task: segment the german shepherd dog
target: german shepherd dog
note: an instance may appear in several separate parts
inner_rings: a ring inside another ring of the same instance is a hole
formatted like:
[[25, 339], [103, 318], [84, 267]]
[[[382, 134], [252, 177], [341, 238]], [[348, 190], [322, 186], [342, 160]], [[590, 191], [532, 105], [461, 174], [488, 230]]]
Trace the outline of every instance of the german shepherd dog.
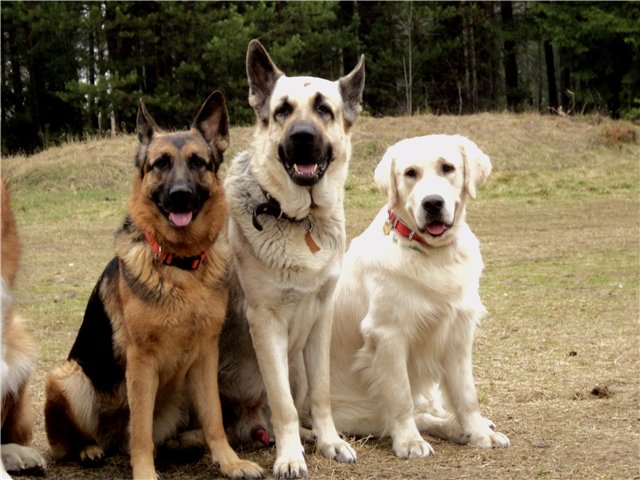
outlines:
[[[356, 462], [356, 452], [338, 435], [332, 418], [329, 391], [329, 361], [333, 294], [345, 245], [344, 188], [351, 151], [351, 129], [359, 110], [365, 77], [363, 56], [353, 71], [335, 82], [315, 77], [288, 77], [278, 69], [260, 42], [254, 40], [249, 43], [246, 65], [250, 89], [249, 101], [257, 116], [253, 149], [235, 158], [225, 181], [229, 210], [229, 237], [234, 261], [231, 274], [230, 305], [221, 344], [222, 358], [220, 369], [221, 392], [230, 403], [255, 409], [267, 395], [276, 446], [276, 460], [272, 471], [277, 478], [296, 478], [308, 475], [300, 435], [299, 412], [292, 394], [292, 387], [308, 384], [310, 413], [317, 447], [325, 457], [348, 463]], [[290, 375], [303, 377], [290, 383]], [[303, 362], [305, 366], [291, 372]], [[245, 433], [256, 429], [244, 428]]]
[[45, 424], [49, 442], [55, 458], [76, 457], [88, 464], [100, 462], [109, 448], [128, 443], [134, 480], [156, 478], [153, 447], [168, 440], [184, 427], [191, 406], [197, 414], [213, 458], [224, 475], [234, 478], [262, 478], [262, 468], [251, 462], [240, 460], [228, 443], [223, 427], [217, 382], [218, 342], [227, 304], [227, 290], [224, 280], [228, 251], [225, 234], [226, 202], [218, 177], [218, 170], [228, 145], [228, 119], [224, 96], [215, 91], [204, 103], [189, 131], [165, 132], [160, 129], [140, 101], [137, 122], [139, 144], [127, 217], [115, 237], [115, 257], [107, 266], [90, 296], [82, 325], [66, 362], [49, 373], [46, 388]]
[[38, 452], [29, 446], [33, 432], [33, 411], [28, 385], [29, 378], [35, 365], [35, 346], [31, 338], [27, 333], [20, 318], [13, 313], [12, 304], [12, 293], [19, 265], [21, 249], [18, 237], [15, 219], [11, 210], [9, 194], [4, 180], [0, 183], [1, 195], [0, 203], [1, 213], [1, 279], [0, 283], [1, 295], [1, 403], [0, 407], [1, 417], [1, 452], [0, 475], [1, 479], [10, 478], [7, 471], [25, 474], [44, 473], [46, 462]]

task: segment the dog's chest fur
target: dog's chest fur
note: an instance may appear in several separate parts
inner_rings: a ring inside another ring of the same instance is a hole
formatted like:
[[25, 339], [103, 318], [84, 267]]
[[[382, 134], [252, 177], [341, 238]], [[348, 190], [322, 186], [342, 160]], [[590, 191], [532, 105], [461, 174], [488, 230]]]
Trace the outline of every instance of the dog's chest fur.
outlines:
[[[241, 264], [246, 264], [252, 275], [263, 276], [265, 281], [278, 285], [283, 291], [282, 301], [291, 300], [289, 296], [295, 296], [301, 293], [315, 293], [324, 286], [328, 276], [336, 275], [339, 262], [345, 245], [344, 214], [341, 202], [329, 207], [313, 207], [309, 216], [297, 221], [276, 218], [266, 215], [260, 215], [259, 220], [263, 227], [262, 231], [256, 230], [252, 221], [254, 209], [267, 198], [251, 171], [251, 155], [246, 153], [236, 158], [225, 183], [230, 213], [230, 233], [235, 256]], [[319, 248], [315, 253], [310, 246], [308, 235]], [[295, 298], [296, 303], [300, 302], [300, 298]]]
[[101, 295], [113, 323], [115, 335], [121, 337], [117, 344], [134, 343], [153, 355], [162, 356], [167, 350], [178, 354], [161, 362], [167, 373], [190, 364], [199, 353], [198, 348], [206, 348], [221, 330], [226, 304], [227, 293], [222, 278], [226, 267], [227, 245], [222, 235], [211, 247], [206, 258], [197, 270], [189, 271], [161, 264], [153, 258], [153, 251], [143, 242], [136, 241], [124, 233], [116, 241], [116, 250], [119, 256], [119, 296], [123, 299], [122, 306], [124, 315], [120, 314], [118, 306], [108, 304], [116, 296], [106, 290], [116, 287], [112, 282], [105, 282], [101, 288]]
[[[367, 290], [368, 302], [374, 302], [379, 313], [376, 318], [381, 324], [361, 326], [363, 333], [370, 329], [380, 330], [389, 327], [402, 333], [402, 337], [407, 339], [412, 358], [416, 360], [424, 355], [432, 358], [435, 352], [443, 351], [447, 344], [449, 336], [478, 322], [486, 312], [478, 294], [479, 281], [483, 266], [478, 241], [466, 224], [461, 226], [456, 244], [427, 252], [416, 251], [406, 243], [382, 234], [382, 222], [374, 222], [362, 236], [355, 239], [345, 257], [345, 269], [357, 269], [353, 278], [369, 279], [377, 285], [385, 285], [384, 289]], [[356, 283], [348, 282], [351, 287], [345, 295], [356, 295]], [[367, 307], [364, 301], [360, 318], [365, 317]]]

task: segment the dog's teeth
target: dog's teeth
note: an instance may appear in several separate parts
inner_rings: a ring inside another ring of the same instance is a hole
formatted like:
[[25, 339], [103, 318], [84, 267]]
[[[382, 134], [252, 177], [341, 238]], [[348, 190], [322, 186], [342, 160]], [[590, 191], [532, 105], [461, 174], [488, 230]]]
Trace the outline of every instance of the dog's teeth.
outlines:
[[301, 173], [305, 175], [312, 175], [316, 173], [318, 166], [317, 164], [309, 165], [302, 165], [302, 168], [296, 164], [294, 164], [294, 169], [295, 173]]

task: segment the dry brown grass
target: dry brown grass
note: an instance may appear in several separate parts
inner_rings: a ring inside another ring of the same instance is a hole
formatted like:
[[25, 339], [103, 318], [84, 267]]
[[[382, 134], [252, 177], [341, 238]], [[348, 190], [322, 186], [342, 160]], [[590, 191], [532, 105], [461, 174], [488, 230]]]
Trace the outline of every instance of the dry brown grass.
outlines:
[[[392, 455], [388, 440], [352, 439], [360, 457], [358, 465], [347, 466], [328, 461], [307, 448], [310, 476], [317, 479], [488, 478], [550, 478], [555, 479], [640, 478], [640, 333], [639, 329], [640, 147], [637, 142], [600, 142], [603, 125], [621, 126], [618, 122], [595, 122], [585, 118], [500, 114], [485, 114], [465, 117], [361, 118], [354, 133], [354, 152], [346, 199], [349, 237], [361, 232], [384, 201], [372, 185], [372, 171], [387, 146], [404, 137], [433, 133], [461, 133], [475, 140], [493, 159], [494, 171], [478, 200], [470, 205], [468, 219], [482, 243], [486, 266], [481, 293], [491, 313], [479, 330], [474, 351], [475, 375], [482, 409], [512, 441], [511, 449], [487, 451], [431, 439], [437, 455], [425, 460], [401, 461]], [[17, 291], [21, 313], [27, 318], [42, 350], [33, 383], [38, 416], [35, 445], [47, 453], [42, 421], [44, 372], [66, 357], [80, 323], [87, 298], [112, 251], [112, 235], [122, 219], [131, 173], [135, 141], [134, 137], [71, 144], [30, 157], [2, 158], [2, 177], [10, 177], [25, 256]], [[111, 457], [103, 468], [88, 471], [73, 464], [51, 464], [48, 479], [131, 478], [126, 457]], [[217, 472], [205, 456], [180, 466], [158, 458], [162, 478], [209, 478]], [[232, 154], [249, 146], [251, 129], [232, 129]], [[265, 450], [245, 454], [270, 470], [275, 454]]]

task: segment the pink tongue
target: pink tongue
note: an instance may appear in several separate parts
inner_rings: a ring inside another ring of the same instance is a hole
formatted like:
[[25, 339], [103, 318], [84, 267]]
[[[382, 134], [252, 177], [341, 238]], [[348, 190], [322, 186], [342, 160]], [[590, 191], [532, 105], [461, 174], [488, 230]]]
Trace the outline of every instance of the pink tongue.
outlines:
[[254, 439], [258, 441], [264, 445], [264, 446], [268, 446], [270, 442], [270, 438], [268, 432], [264, 429], [258, 429], [254, 431], [253, 435]]
[[442, 234], [443, 234], [446, 229], [446, 228], [445, 224], [439, 222], [435, 222], [433, 223], [428, 225], [426, 229], [428, 233], [434, 236], [438, 236]]
[[301, 173], [308, 175], [314, 174], [316, 170], [316, 165], [314, 164], [310, 164], [312, 165], [297, 165], [298, 171]]
[[171, 212], [169, 215], [169, 218], [174, 225], [180, 227], [186, 226], [191, 222], [192, 218], [192, 212], [180, 213]]

